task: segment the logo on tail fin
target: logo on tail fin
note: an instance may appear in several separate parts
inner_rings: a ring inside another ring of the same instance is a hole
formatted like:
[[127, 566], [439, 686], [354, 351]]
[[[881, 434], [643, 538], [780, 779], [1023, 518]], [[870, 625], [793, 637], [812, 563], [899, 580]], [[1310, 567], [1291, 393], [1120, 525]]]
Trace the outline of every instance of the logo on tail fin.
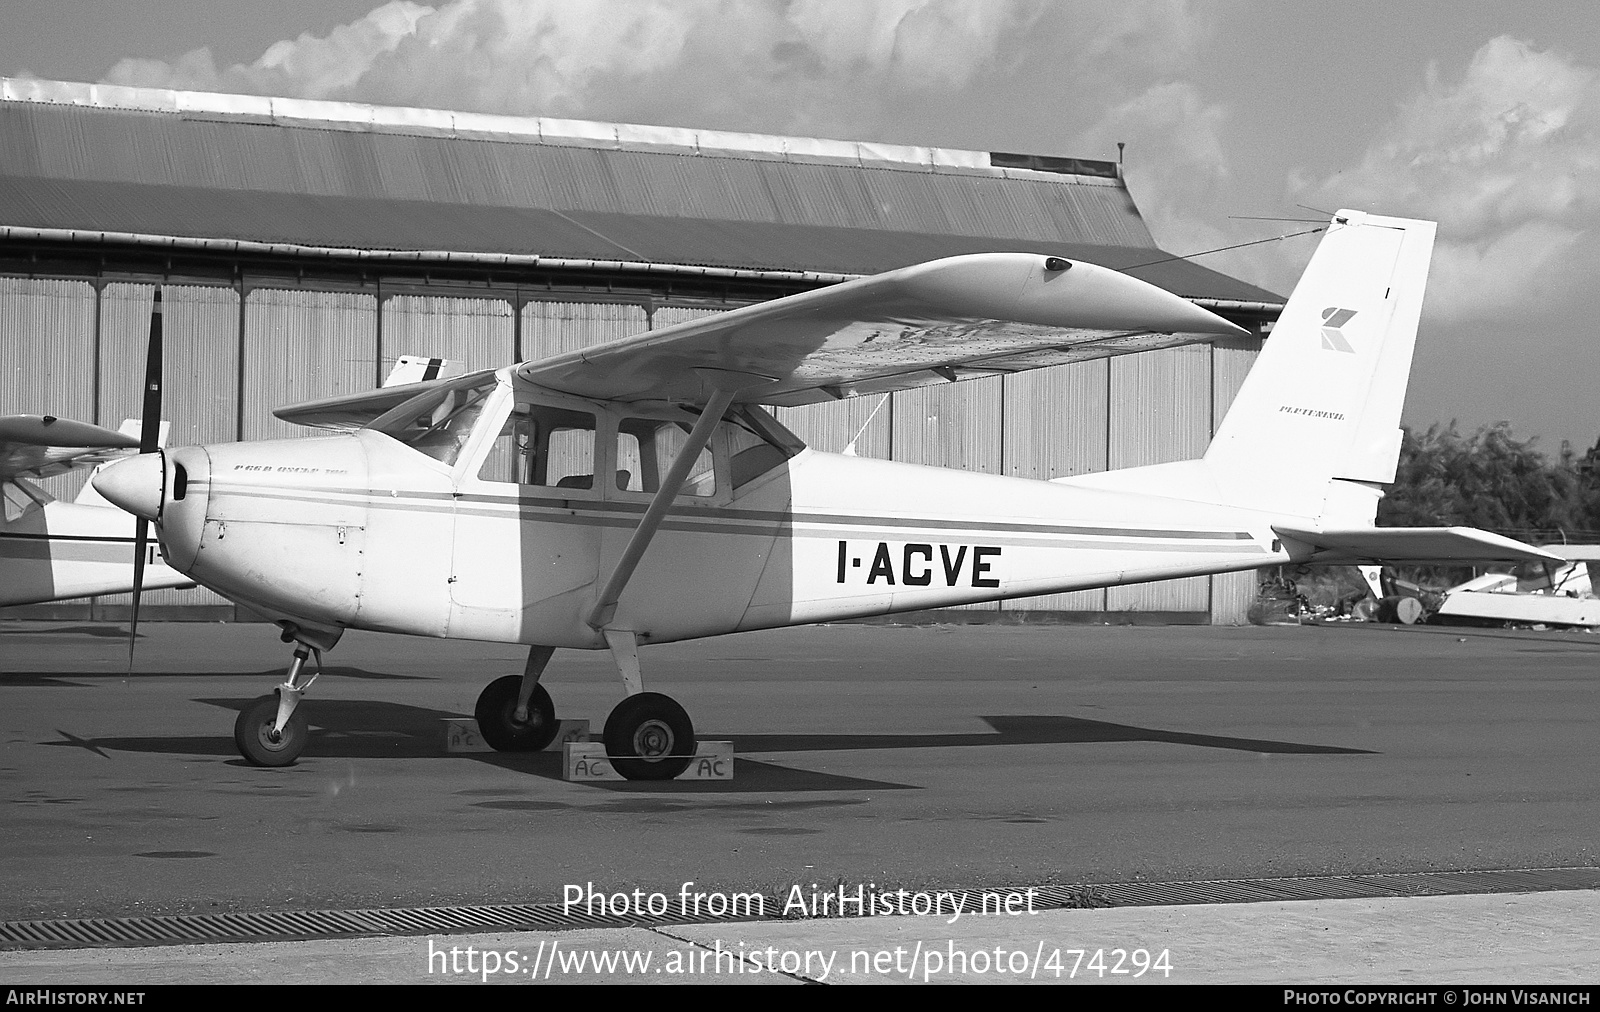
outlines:
[[1352, 354], [1356, 352], [1341, 332], [1341, 328], [1356, 315], [1357, 311], [1333, 307], [1328, 307], [1322, 313], [1324, 324], [1321, 330], [1323, 349]]

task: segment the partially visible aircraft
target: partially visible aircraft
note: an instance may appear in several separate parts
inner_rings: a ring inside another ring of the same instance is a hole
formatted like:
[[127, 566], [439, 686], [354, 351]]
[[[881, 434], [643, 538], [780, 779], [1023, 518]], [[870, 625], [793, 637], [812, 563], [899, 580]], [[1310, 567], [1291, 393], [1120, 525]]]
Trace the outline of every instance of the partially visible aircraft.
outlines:
[[[126, 423], [121, 431], [52, 416], [0, 415], [0, 494], [4, 499], [0, 525], [0, 607], [129, 592], [135, 589], [134, 571], [135, 517], [101, 499], [88, 483], [73, 503], [56, 500], [35, 483], [38, 479], [110, 461], [141, 443]], [[194, 587], [194, 580], [167, 567], [153, 545], [145, 548], [144, 588]]]
[[288, 765], [306, 746], [305, 664], [351, 629], [530, 644], [525, 672], [491, 682], [475, 707], [483, 737], [499, 750], [541, 749], [559, 727], [541, 676], [556, 647], [610, 650], [626, 694], [605, 722], [604, 743], [616, 769], [632, 779], [669, 779], [686, 767], [696, 742], [690, 716], [674, 699], [642, 689], [640, 644], [1293, 563], [1374, 560], [1547, 559], [1546, 551], [1466, 528], [1380, 529], [1372, 525], [1382, 486], [1394, 480], [1402, 408], [1434, 235], [1434, 223], [1339, 211], [1203, 458], [1044, 482], [812, 451], [764, 410], [1242, 335], [1237, 325], [1140, 280], [1091, 264], [1027, 253], [953, 257], [753, 306], [539, 361], [279, 409], [279, 418], [342, 432], [322, 439], [193, 446], [139, 456], [107, 468], [94, 483], [107, 498], [156, 525], [170, 564], [203, 585], [275, 618], [296, 649], [284, 684], [239, 714], [235, 743], [252, 764]]

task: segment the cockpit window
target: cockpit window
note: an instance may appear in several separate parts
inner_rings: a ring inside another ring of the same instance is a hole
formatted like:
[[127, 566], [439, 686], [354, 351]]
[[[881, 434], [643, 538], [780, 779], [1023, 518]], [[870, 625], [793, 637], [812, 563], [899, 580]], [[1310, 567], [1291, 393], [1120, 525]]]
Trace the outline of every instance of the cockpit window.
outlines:
[[382, 432], [447, 465], [454, 466], [496, 384], [491, 380], [476, 386], [461, 388], [440, 388], [420, 394], [374, 421], [369, 427]]
[[592, 412], [525, 403], [518, 405], [506, 421], [479, 471], [481, 480], [570, 489], [594, 489], [596, 416]]

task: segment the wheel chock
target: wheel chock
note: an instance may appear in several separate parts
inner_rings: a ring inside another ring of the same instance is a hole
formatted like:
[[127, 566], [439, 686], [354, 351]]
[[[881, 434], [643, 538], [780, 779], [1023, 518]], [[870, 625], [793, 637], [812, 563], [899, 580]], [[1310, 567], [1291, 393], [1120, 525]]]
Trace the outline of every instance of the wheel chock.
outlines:
[[[444, 717], [445, 733], [445, 749], [447, 753], [478, 753], [495, 751], [481, 736], [476, 719], [469, 717]], [[543, 751], [560, 751], [566, 742], [588, 742], [590, 722], [586, 719], [561, 719], [560, 728], [554, 740]]]
[[[563, 746], [563, 779], [569, 781], [621, 781], [626, 779], [615, 770], [608, 758], [602, 742], [574, 741]], [[685, 770], [675, 780], [720, 780], [731, 781], [733, 777], [733, 743], [729, 741], [701, 741], [698, 745], [694, 758]]]

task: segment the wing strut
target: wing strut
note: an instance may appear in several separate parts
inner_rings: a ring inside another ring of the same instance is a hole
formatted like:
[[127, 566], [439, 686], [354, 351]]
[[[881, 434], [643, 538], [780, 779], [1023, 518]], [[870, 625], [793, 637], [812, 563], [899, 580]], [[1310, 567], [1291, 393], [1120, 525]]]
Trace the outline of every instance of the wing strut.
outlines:
[[671, 466], [619, 560], [585, 619], [586, 624], [597, 630], [603, 629], [613, 618], [619, 597], [632, 576], [699, 454], [708, 442], [716, 426], [736, 396], [736, 389], [714, 389], [687, 439]]

